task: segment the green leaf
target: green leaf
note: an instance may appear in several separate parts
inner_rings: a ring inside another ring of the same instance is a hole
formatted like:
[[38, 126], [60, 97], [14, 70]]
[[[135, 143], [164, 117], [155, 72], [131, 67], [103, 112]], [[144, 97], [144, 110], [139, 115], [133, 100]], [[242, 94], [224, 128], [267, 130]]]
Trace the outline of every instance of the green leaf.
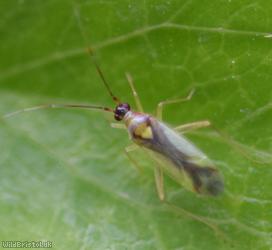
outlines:
[[[86, 103], [114, 106], [85, 50], [86, 44], [80, 30], [81, 25], [87, 41], [95, 50], [97, 59], [114, 93], [135, 107], [132, 95], [124, 75], [130, 71], [146, 112], [154, 113], [157, 104], [162, 100], [185, 96], [194, 87], [197, 91], [190, 102], [168, 106], [164, 110], [164, 120], [173, 126], [204, 119], [208, 119], [232, 138], [231, 146], [209, 129], [202, 129], [187, 136], [212, 159], [224, 175], [226, 192], [219, 198], [205, 198], [185, 190], [165, 176], [165, 187], [169, 204], [161, 204], [157, 198], [152, 171], [153, 163], [143, 153], [135, 151], [132, 156], [144, 170], [139, 174], [123, 153], [124, 147], [130, 143], [126, 132], [109, 127], [112, 117], [98, 112], [74, 110], [45, 110], [20, 114], [0, 121], [1, 152], [0, 157], [0, 198], [0, 240], [14, 240], [29, 241], [50, 240], [57, 249], [270, 249], [272, 242], [271, 234], [272, 228], [271, 157], [272, 87], [272, 48], [271, 44], [272, 10], [271, 2], [262, 0], [254, 1], [207, 1], [128, 1], [86, 0], [82, 1], [52, 0], [2, 0], [0, 4], [1, 19], [0, 26], [1, 41], [0, 50], [0, 110], [2, 115], [20, 109], [45, 103]], [[261, 160], [265, 165], [248, 159]]]

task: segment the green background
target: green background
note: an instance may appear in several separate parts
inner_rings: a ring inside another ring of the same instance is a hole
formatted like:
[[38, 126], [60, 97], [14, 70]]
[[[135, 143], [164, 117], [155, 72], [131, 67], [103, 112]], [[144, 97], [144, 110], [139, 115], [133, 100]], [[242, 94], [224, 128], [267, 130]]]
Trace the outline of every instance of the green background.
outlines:
[[[52, 0], [0, 0], [0, 110], [2, 115], [15, 110], [43, 103], [84, 103], [113, 105], [84, 49], [85, 43], [79, 28], [79, 18], [88, 41], [95, 49], [97, 58], [113, 90], [122, 100], [130, 102], [134, 106], [132, 95], [124, 75], [128, 70], [132, 75], [146, 112], [154, 113], [157, 103], [163, 100], [184, 96], [195, 86], [197, 92], [189, 103], [165, 107], [164, 120], [173, 126], [188, 122], [208, 119], [234, 139], [252, 161], [235, 150], [209, 129], [203, 129], [187, 136], [212, 159], [224, 175], [226, 190], [220, 198], [205, 198], [186, 191], [167, 177], [165, 183], [168, 201], [174, 206], [163, 205], [158, 200], [154, 185], [152, 163], [139, 151], [133, 155], [144, 170], [139, 174], [123, 153], [124, 147], [130, 143], [126, 132], [110, 128], [111, 116], [95, 112], [72, 110], [46, 110], [23, 114], [0, 121], [0, 240], [51, 240], [55, 249], [174, 249], [180, 250], [209, 249], [272, 249], [272, 195], [271, 191], [272, 165], [271, 121], [272, 117], [272, 41], [270, 35], [272, 24], [272, 6], [270, 1], [224, 0], [213, 1], [207, 0], [168, 1], [160, 0], [125, 1], [89, 0], [82, 1]], [[261, 161], [267, 164], [259, 164], [252, 160]]]

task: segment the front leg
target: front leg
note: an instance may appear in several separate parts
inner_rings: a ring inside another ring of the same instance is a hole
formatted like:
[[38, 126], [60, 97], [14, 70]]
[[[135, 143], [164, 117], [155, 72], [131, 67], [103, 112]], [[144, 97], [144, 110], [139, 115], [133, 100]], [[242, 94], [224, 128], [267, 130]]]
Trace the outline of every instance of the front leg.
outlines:
[[127, 129], [125, 125], [126, 124], [120, 123], [115, 123], [117, 122], [113, 123], [110, 124], [112, 128], [121, 129], [125, 129], [126, 130]]
[[129, 83], [132, 93], [134, 97], [137, 109], [137, 111], [141, 112], [142, 113], [144, 112], [143, 107], [141, 103], [140, 99], [134, 85], [133, 80], [130, 74], [127, 71], [126, 76], [126, 77]]

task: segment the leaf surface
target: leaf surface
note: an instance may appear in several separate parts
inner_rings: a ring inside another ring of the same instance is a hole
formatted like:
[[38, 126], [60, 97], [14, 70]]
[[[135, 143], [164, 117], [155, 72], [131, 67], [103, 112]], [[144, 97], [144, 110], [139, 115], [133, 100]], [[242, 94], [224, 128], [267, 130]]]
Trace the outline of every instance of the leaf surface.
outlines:
[[[0, 90], [1, 114], [43, 103], [85, 103], [114, 106], [85, 50], [86, 42], [94, 48], [96, 57], [114, 93], [135, 107], [130, 89], [124, 76], [125, 72], [131, 73], [146, 112], [154, 114], [157, 103], [163, 100], [185, 96], [193, 87], [197, 91], [190, 102], [168, 106], [164, 110], [163, 120], [174, 126], [193, 121], [208, 119], [219, 129], [226, 132], [248, 157], [267, 162], [263, 165], [250, 160], [209, 129], [202, 129], [187, 136], [213, 160], [223, 174], [225, 181], [225, 192], [220, 198], [205, 198], [188, 192], [167, 177], [165, 183], [168, 201], [173, 205], [162, 204], [158, 201], [153, 178], [152, 163], [143, 153], [135, 151], [132, 155], [144, 169], [139, 174], [123, 153], [124, 147], [130, 143], [126, 132], [109, 127], [112, 117], [98, 112], [71, 110], [47, 110], [25, 113], [6, 119], [1, 119], [0, 126], [1, 149], [0, 158], [1, 173], [0, 178], [0, 240], [50, 240], [57, 249], [268, 249], [271, 245], [272, 218], [271, 165], [272, 80], [271, 19], [272, 7], [269, 1], [260, 0], [256, 1], [123, 1], [88, 0], [76, 1], [9, 0], [0, 2], [1, 21], [0, 26], [1, 41], [0, 48]], [[85, 42], [82, 35], [81, 28], [86, 38]]]

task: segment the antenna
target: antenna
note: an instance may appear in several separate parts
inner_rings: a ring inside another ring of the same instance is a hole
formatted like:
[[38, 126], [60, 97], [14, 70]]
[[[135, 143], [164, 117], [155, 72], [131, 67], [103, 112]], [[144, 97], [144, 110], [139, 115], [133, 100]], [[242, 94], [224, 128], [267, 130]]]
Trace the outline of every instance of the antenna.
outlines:
[[[27, 108], [19, 110], [3, 115], [2, 118], [8, 118], [24, 112], [28, 112], [42, 109], [55, 108], [72, 108], [83, 109], [96, 110], [100, 110], [106, 112], [110, 112], [114, 113], [114, 110], [110, 108], [102, 106], [93, 105], [75, 104], [44, 104], [46, 105], [41, 105]], [[87, 46], [87, 52], [90, 56], [90, 58], [94, 64], [99, 75], [102, 80], [103, 83], [111, 97], [115, 103], [119, 104], [121, 103], [119, 99], [115, 96], [111, 90], [109, 85], [105, 78], [103, 73], [99, 65], [95, 59], [95, 57], [94, 53], [92, 49], [88, 43], [86, 34], [84, 32], [80, 17], [78, 10], [78, 8], [75, 8], [75, 16], [76, 16], [81, 34]]]
[[38, 110], [42, 109], [53, 108], [69, 108], [86, 109], [99, 110], [107, 112], [115, 112], [111, 109], [106, 107], [101, 106], [89, 105], [71, 104], [44, 104], [46, 105], [41, 105], [23, 109], [12, 112], [4, 115], [3, 118], [8, 118], [19, 114], [25, 112], [29, 112]]
[[95, 58], [95, 56], [94, 52], [88, 42], [87, 36], [83, 28], [83, 27], [78, 9], [76, 6], [75, 11], [75, 15], [78, 23], [79, 29], [83, 38], [87, 48], [86, 50], [87, 52], [90, 56], [91, 61], [93, 62], [100, 77], [103, 83], [111, 97], [115, 103], [119, 104], [121, 103], [119, 99], [113, 93], [107, 81], [106, 80], [101, 68]]

